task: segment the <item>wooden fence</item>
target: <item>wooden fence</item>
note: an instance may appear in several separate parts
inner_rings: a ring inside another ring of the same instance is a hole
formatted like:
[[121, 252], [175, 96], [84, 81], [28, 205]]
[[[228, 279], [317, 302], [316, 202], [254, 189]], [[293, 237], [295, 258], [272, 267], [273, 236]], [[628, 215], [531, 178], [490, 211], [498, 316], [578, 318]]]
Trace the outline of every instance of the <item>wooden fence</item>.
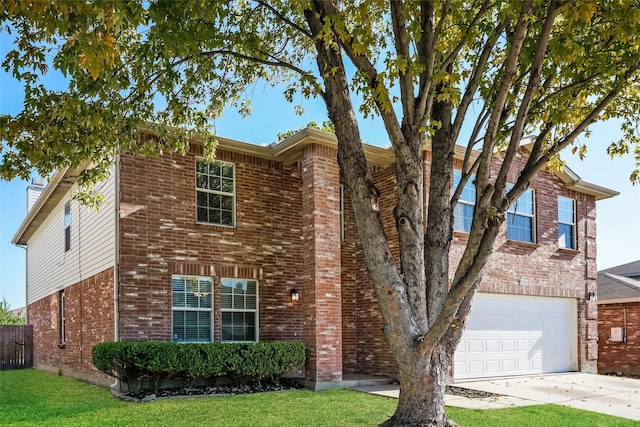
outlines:
[[29, 368], [33, 366], [33, 325], [0, 325], [0, 370], [7, 370]]

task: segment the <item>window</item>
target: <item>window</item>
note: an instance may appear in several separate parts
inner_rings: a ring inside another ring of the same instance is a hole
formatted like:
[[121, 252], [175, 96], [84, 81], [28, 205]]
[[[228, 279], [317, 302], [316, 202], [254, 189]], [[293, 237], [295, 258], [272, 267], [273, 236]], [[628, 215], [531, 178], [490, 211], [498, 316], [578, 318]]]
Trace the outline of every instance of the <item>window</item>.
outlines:
[[343, 185], [340, 185], [339, 190], [339, 200], [340, 222], [340, 242], [344, 241], [344, 190]]
[[564, 197], [558, 197], [558, 244], [560, 248], [571, 249], [576, 249], [575, 228], [576, 223], [575, 216], [575, 201], [572, 199]]
[[[532, 189], [527, 189], [509, 208], [507, 212], [507, 239], [516, 241], [529, 242], [534, 243], [535, 229], [534, 223], [535, 218], [534, 193]], [[508, 186], [507, 190], [510, 190], [511, 186]]]
[[222, 335], [222, 341], [257, 341], [258, 335], [258, 282], [254, 280], [236, 279], [221, 279], [221, 286]]
[[196, 159], [196, 190], [197, 222], [204, 223], [227, 226], [235, 226], [235, 180], [234, 165], [229, 163], [217, 162], [210, 163], [202, 159]]
[[173, 341], [184, 342], [210, 342], [212, 339], [212, 319], [211, 315], [213, 295], [212, 294], [212, 279], [208, 277], [174, 275], [172, 278], [172, 307], [173, 321], [172, 325]]
[[58, 297], [59, 321], [59, 345], [64, 346], [66, 339], [65, 322], [66, 324], [65, 313], [65, 299], [64, 290], [58, 292]]
[[67, 201], [64, 206], [64, 248], [65, 252], [69, 251], [71, 247], [71, 212], [70, 201]]
[[[475, 176], [471, 176], [464, 186], [459, 199], [454, 209], [454, 230], [468, 233], [470, 232], [476, 196], [476, 189], [473, 183]], [[453, 187], [455, 191], [461, 179], [461, 172], [456, 170], [454, 172], [454, 183]]]

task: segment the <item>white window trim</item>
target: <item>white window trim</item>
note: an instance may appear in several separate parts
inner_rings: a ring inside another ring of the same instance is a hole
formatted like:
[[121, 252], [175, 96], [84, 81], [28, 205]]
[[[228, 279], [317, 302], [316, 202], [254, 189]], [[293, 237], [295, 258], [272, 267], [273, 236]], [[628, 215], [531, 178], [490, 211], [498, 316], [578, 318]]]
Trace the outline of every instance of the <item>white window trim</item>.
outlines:
[[61, 290], [58, 295], [59, 301], [58, 300], [59, 306], [59, 317], [60, 315], [59, 324], [59, 346], [64, 346], [66, 342], [66, 315], [65, 313], [66, 309], [65, 304], [65, 291]]
[[174, 307], [173, 302], [173, 289], [171, 289], [171, 338], [173, 342], [185, 343], [194, 342], [202, 342], [200, 341], [175, 341], [173, 334], [174, 319], [173, 315], [174, 311], [193, 311], [197, 312], [206, 311], [210, 312], [210, 331], [209, 342], [213, 342], [215, 334], [214, 332], [215, 318], [214, 311], [215, 303], [214, 294], [215, 280], [209, 276], [200, 276], [180, 274], [173, 274], [171, 277], [171, 286], [173, 286], [173, 281], [174, 277], [183, 277], [201, 279], [211, 279], [211, 308], [179, 307]]
[[[575, 199], [563, 196], [558, 196], [558, 202], [562, 199], [566, 200], [571, 201], [572, 206], [572, 210], [573, 222], [569, 223], [560, 220], [560, 216], [558, 213], [558, 224], [562, 224], [571, 226], [572, 232], [572, 236], [571, 247], [560, 246], [560, 240], [558, 235], [558, 244], [561, 249], [573, 250], [577, 250], [577, 239], [576, 232], [577, 228], [576, 223], [577, 223], [576, 210], [576, 201]], [[559, 203], [558, 204], [558, 211], [559, 209]]]
[[71, 224], [72, 220], [71, 207], [71, 201], [69, 200], [65, 202], [64, 207], [63, 221], [64, 227], [64, 253], [71, 251]]
[[[508, 214], [525, 217], [532, 218], [531, 224], [532, 222], [531, 234], [532, 238], [531, 241], [508, 239], [508, 240], [516, 242], [520, 242], [532, 244], [537, 244], [536, 217], [536, 193], [534, 189], [528, 188], [516, 200], [511, 204], [507, 210], [507, 237], [509, 224], [508, 219]], [[527, 190], [532, 192], [532, 209], [533, 213], [531, 214], [521, 212], [516, 209], [512, 209], [511, 206], [515, 205], [518, 199], [526, 194]], [[509, 185], [507, 189], [509, 191], [512, 186], [513, 185]]]
[[341, 184], [339, 187], [339, 200], [340, 222], [340, 241], [343, 242], [345, 237], [344, 220], [344, 186]]
[[[194, 167], [194, 172], [195, 200], [196, 212], [195, 210], [196, 223], [199, 224], [219, 227], [236, 228], [237, 224], [236, 193], [236, 167], [235, 163], [216, 160], [211, 162], [202, 157], [197, 157]], [[225, 196], [232, 196], [232, 225], [220, 224], [216, 223], [199, 221], [197, 214], [197, 196], [199, 191], [200, 191], [212, 194], [217, 194]], [[197, 175], [198, 173], [197, 168], [198, 160], [210, 164], [215, 163], [231, 165], [233, 168], [233, 194], [216, 190], [202, 189], [197, 186]]]
[[[462, 194], [464, 191], [464, 187], [460, 198], [458, 198], [457, 203], [463, 204], [465, 205], [474, 207], [475, 211], [475, 202], [470, 202], [462, 198]], [[460, 173], [461, 180], [462, 178], [462, 171], [455, 169], [453, 177], [453, 187], [452, 192], [455, 192], [456, 188], [455, 181], [455, 174], [456, 172]], [[453, 223], [454, 231], [467, 234], [470, 233], [470, 230], [458, 229], [455, 228], [455, 217]], [[469, 184], [473, 185], [473, 180], [475, 179], [475, 175], [472, 175], [467, 182], [465, 186]], [[455, 215], [455, 206], [454, 208], [454, 217]], [[471, 219], [473, 220], [473, 215]]]
[[[260, 283], [257, 279], [237, 278], [226, 277], [220, 279], [220, 286], [222, 289], [222, 283], [227, 280], [234, 281], [239, 281], [243, 280], [248, 281], [256, 281], [256, 309], [236, 309], [222, 308], [222, 293], [220, 297], [221, 301], [220, 307], [221, 313], [228, 312], [232, 313], [239, 312], [251, 312], [256, 313], [255, 320], [255, 341], [245, 341], [225, 340], [221, 338], [221, 342], [259, 342], [259, 322], [260, 292]], [[221, 330], [223, 326], [222, 318], [221, 314]]]

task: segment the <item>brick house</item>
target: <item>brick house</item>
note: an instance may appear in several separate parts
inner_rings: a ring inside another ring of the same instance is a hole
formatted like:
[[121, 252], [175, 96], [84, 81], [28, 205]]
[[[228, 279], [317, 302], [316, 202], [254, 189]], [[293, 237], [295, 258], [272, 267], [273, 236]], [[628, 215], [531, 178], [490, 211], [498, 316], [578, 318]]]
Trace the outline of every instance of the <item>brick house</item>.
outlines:
[[[111, 175], [99, 188], [108, 200], [98, 212], [78, 205], [72, 198], [79, 170], [63, 169], [52, 178], [14, 236], [14, 243], [27, 248], [27, 321], [34, 326], [35, 366], [98, 383], [110, 381], [91, 366], [91, 349], [96, 342], [118, 340], [217, 341], [302, 340], [308, 348], [305, 378], [314, 389], [337, 386], [349, 372], [395, 376], [396, 367], [382, 335], [382, 322], [359, 248], [349, 199], [342, 194], [335, 136], [306, 128], [278, 144], [261, 146], [220, 138], [215, 163], [209, 164], [202, 157], [202, 147], [195, 140], [187, 155], [164, 155], [153, 159], [121, 154]], [[597, 305], [588, 296], [596, 291], [595, 202], [618, 193], [584, 181], [567, 169], [560, 173], [541, 172], [509, 213], [505, 231], [499, 236], [456, 356], [452, 374], [455, 379], [561, 371], [597, 372]], [[388, 149], [365, 145], [365, 151], [381, 194], [380, 207], [391, 242], [396, 234], [392, 212], [395, 198], [393, 157]], [[472, 185], [468, 185], [457, 208], [451, 263], [456, 263], [464, 249], [474, 197]], [[425, 147], [424, 168], [428, 172], [431, 152]]]
[[598, 288], [598, 331], [599, 335], [598, 346], [598, 372], [628, 375], [640, 375], [640, 260], [603, 270], [598, 272], [597, 284]]

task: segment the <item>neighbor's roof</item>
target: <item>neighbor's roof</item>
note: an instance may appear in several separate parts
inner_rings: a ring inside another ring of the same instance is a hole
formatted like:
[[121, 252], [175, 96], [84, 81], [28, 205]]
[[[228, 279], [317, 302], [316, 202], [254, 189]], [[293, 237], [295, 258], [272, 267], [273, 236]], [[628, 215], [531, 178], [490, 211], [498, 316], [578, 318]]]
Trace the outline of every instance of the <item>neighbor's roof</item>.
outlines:
[[640, 277], [640, 260], [637, 261], [603, 270], [599, 272], [597, 277], [598, 295], [598, 303], [603, 304], [629, 302], [640, 302], [640, 280], [637, 279]]
[[617, 266], [602, 270], [598, 273], [609, 273], [621, 276], [633, 278], [640, 278], [640, 259], [629, 263]]
[[[282, 141], [265, 146], [258, 145], [221, 137], [217, 137], [218, 143], [218, 149], [242, 153], [290, 164], [294, 163], [302, 158], [304, 148], [312, 144], [316, 144], [333, 147], [337, 147], [337, 139], [335, 135], [315, 129], [305, 128]], [[26, 245], [29, 239], [47, 217], [51, 211], [67, 193], [76, 181], [80, 172], [90, 164], [88, 162], [77, 169], [69, 168], [61, 169], [50, 180], [47, 186], [29, 212], [12, 239], [12, 243], [18, 245]], [[594, 196], [597, 201], [619, 195], [619, 192], [584, 181], [566, 166], [564, 171], [555, 174], [564, 182], [566, 188]], [[363, 143], [363, 147], [368, 162], [373, 165], [386, 167], [394, 163], [393, 151], [389, 148], [383, 148]], [[139, 128], [144, 133], [152, 133], [154, 128], [149, 124]], [[456, 155], [462, 157], [465, 151], [464, 147], [456, 146]], [[202, 143], [203, 139], [196, 138], [191, 142]], [[430, 144], [426, 143], [424, 149], [430, 151]]]

